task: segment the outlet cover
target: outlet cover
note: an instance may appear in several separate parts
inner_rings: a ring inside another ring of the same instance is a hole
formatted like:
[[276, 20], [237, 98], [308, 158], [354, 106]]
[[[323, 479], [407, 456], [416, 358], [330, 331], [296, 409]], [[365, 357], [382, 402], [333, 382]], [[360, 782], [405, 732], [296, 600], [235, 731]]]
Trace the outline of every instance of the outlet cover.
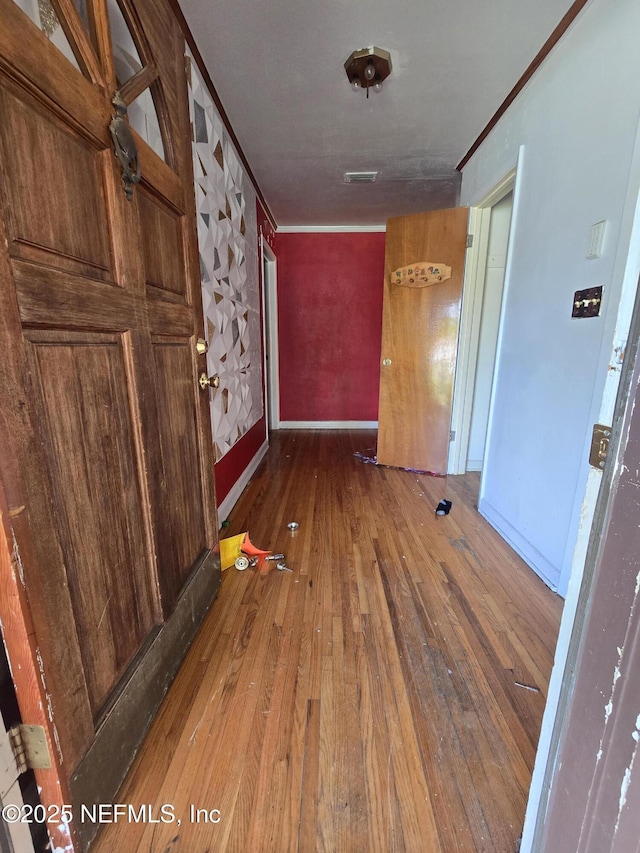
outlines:
[[602, 256], [606, 223], [606, 219], [591, 226], [589, 232], [586, 256], [587, 259], [596, 259]]

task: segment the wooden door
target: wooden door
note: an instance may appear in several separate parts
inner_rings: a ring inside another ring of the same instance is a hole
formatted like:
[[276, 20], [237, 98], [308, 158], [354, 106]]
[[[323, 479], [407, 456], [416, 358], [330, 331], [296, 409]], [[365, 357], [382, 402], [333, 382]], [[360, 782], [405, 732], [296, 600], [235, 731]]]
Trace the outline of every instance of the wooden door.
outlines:
[[[446, 474], [461, 297], [465, 258], [468, 215], [468, 208], [455, 208], [394, 218], [387, 221], [386, 242], [377, 460], [381, 464], [442, 474]], [[450, 277], [440, 281], [437, 276], [422, 269], [426, 266], [451, 267]], [[414, 264], [420, 267], [418, 275], [414, 277]]]
[[[207, 392], [201, 392], [196, 379], [206, 364], [195, 348], [197, 336], [203, 336], [183, 36], [168, 2], [96, 0], [87, 4], [58, 0], [52, 5], [21, 0], [22, 7], [39, 10], [40, 28], [11, 0], [0, 0], [0, 184], [0, 326], [4, 363], [0, 394], [0, 467], [17, 559], [24, 583], [52, 715], [51, 734], [59, 772], [75, 803], [112, 800], [135, 749], [216, 587], [220, 575], [211, 551], [217, 539]], [[134, 133], [143, 178], [128, 201], [109, 130], [117, 88], [149, 141]], [[52, 37], [50, 16], [60, 22]]]

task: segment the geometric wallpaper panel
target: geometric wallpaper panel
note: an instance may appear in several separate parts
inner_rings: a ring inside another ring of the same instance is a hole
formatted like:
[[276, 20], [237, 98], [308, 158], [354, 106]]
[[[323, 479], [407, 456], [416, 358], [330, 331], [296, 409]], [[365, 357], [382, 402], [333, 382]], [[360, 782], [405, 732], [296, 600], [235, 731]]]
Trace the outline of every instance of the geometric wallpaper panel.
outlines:
[[220, 375], [220, 388], [209, 391], [214, 448], [217, 462], [263, 416], [260, 304], [256, 195], [191, 56], [189, 94], [202, 294], [206, 334], [209, 346], [207, 356], [208, 375]]

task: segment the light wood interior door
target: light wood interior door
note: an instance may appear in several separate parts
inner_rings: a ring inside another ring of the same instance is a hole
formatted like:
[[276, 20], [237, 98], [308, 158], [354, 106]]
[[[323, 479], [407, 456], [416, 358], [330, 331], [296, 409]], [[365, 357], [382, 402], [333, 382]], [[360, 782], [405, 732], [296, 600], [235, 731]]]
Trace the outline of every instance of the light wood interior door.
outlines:
[[[196, 355], [196, 338], [203, 338], [183, 35], [168, 2], [99, 0], [87, 4], [58, 1], [49, 7], [60, 23], [55, 38], [65, 40], [66, 52], [12, 0], [0, 0], [0, 175], [2, 203], [0, 229], [0, 327], [5, 368], [0, 390], [1, 469], [15, 546], [23, 576], [51, 708], [51, 742], [61, 776], [77, 803], [111, 799], [182, 652], [198, 608], [205, 609], [220, 574], [212, 550], [217, 537], [208, 395], [198, 389], [198, 372], [206, 370], [204, 357]], [[151, 127], [147, 140], [134, 131], [143, 178], [128, 201], [109, 130], [115, 91], [119, 90], [139, 128]], [[209, 576], [201, 592], [186, 608], [184, 631], [175, 621], [194, 576]]]
[[[381, 464], [441, 474], [446, 474], [461, 297], [465, 261], [468, 208], [454, 208], [394, 218], [387, 221], [386, 241], [377, 461]], [[422, 285], [420, 281], [412, 281], [408, 271], [400, 285], [393, 273], [422, 262], [451, 267], [451, 278]]]

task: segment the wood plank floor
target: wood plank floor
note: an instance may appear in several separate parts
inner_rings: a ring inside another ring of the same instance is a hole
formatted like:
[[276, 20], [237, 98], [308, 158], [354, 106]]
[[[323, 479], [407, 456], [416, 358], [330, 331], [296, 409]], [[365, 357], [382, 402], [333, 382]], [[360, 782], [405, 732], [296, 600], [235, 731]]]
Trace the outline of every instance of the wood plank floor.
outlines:
[[[179, 823], [119, 823], [106, 826], [92, 850], [161, 853], [320, 851], [350, 853], [381, 851], [513, 853], [521, 830], [562, 604], [476, 512], [478, 474], [438, 479], [363, 463], [352, 454], [373, 447], [374, 432], [274, 432], [268, 456], [232, 513], [228, 535], [248, 530], [255, 545], [284, 552], [293, 573], [226, 570], [219, 594], [172, 687], [119, 796], [120, 803], [152, 805], [157, 818], [162, 804], [170, 805]], [[454, 502], [449, 516], [435, 517], [434, 506], [445, 495]], [[301, 525], [294, 535], [286, 527], [292, 519]]]

